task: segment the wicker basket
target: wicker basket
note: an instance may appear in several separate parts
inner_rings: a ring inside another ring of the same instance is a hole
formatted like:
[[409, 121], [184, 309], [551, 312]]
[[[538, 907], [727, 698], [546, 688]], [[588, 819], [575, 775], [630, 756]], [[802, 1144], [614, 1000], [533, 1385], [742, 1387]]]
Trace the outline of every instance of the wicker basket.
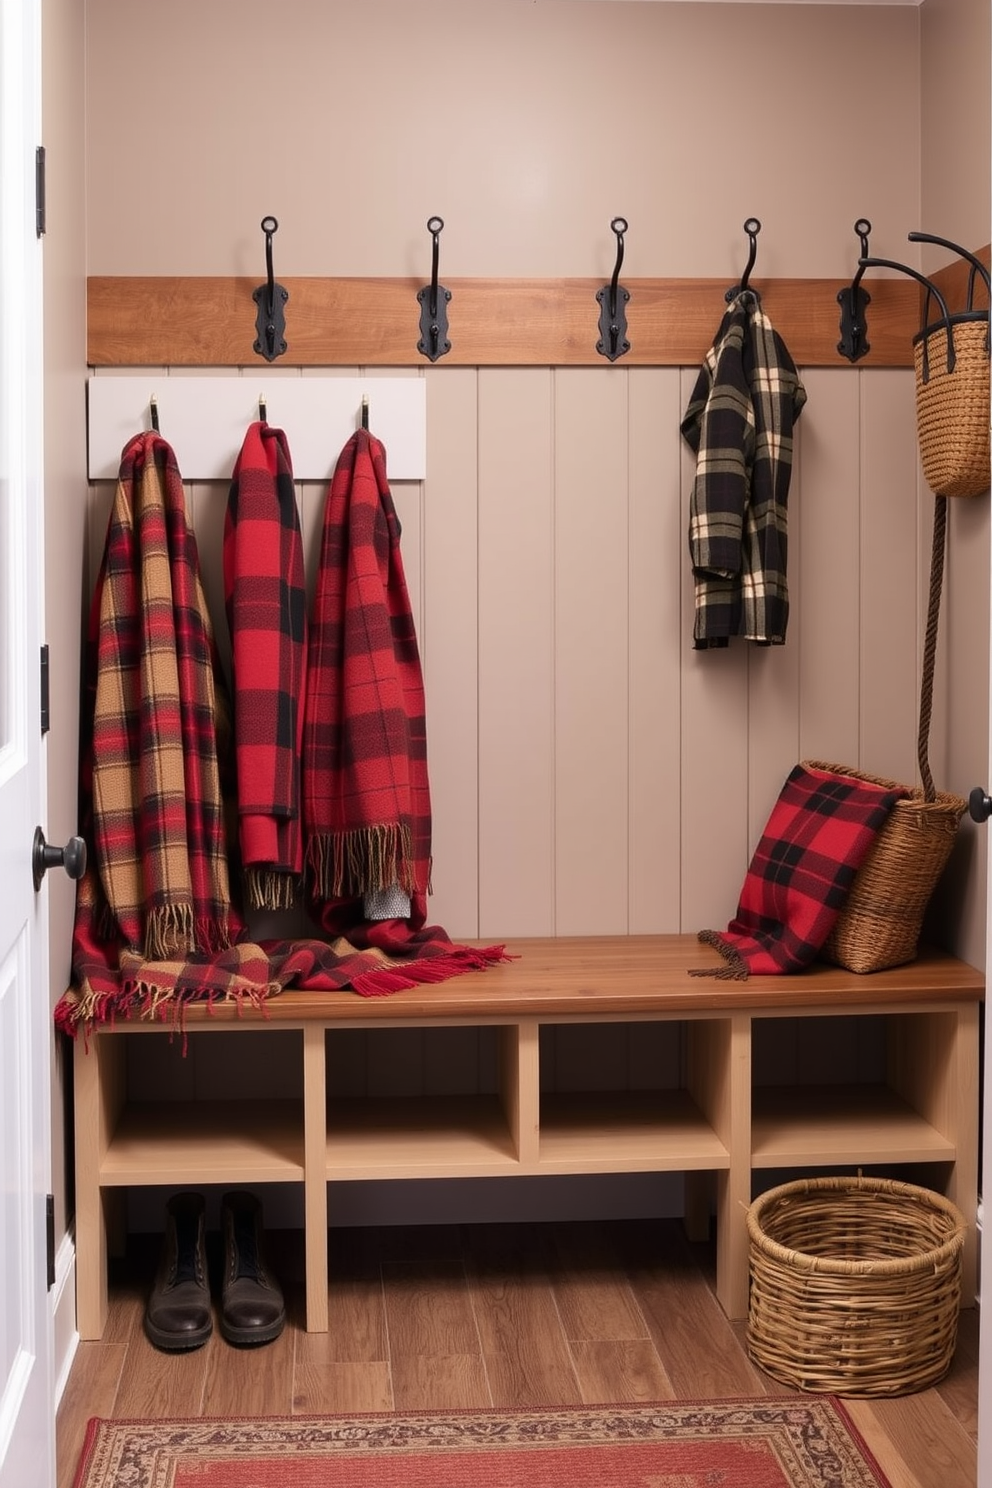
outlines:
[[[953, 847], [958, 826], [967, 804], [963, 798], [938, 790], [931, 801], [919, 787], [894, 805], [888, 818], [854, 880], [842, 910], [821, 953], [823, 958], [857, 973], [867, 973], [906, 963], [915, 957], [925, 911]], [[841, 765], [807, 760], [807, 766], [891, 788], [898, 783]]]
[[[910, 233], [910, 241], [933, 243], [948, 248], [971, 264], [965, 309], [951, 313], [932, 281], [922, 279], [927, 286], [922, 327], [914, 340], [918, 440], [923, 472], [932, 491], [937, 497], [978, 496], [990, 488], [990, 311], [975, 308], [975, 281], [983, 283], [986, 301], [992, 296], [992, 275], [978, 257], [961, 246], [931, 234]], [[930, 306], [936, 297], [943, 314], [931, 323]]]
[[933, 493], [948, 497], [974, 497], [987, 492], [990, 484], [990, 402], [989, 317], [987, 312], [966, 312], [926, 327], [915, 339], [914, 348], [919, 452], [925, 479]]
[[955, 1206], [938, 1194], [905, 1182], [859, 1177], [806, 1179], [781, 1185], [762, 1194], [747, 1210], [751, 1282], [747, 1338], [749, 1355], [773, 1378], [802, 1390], [849, 1396], [896, 1396], [930, 1387], [947, 1372], [956, 1346], [965, 1222]]

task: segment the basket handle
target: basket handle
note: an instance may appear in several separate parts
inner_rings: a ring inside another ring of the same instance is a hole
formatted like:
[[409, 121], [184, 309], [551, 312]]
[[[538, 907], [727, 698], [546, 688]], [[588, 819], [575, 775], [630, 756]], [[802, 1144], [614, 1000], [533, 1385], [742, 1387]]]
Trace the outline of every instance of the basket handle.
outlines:
[[992, 274], [975, 254], [945, 238], [920, 232], [910, 232], [908, 236], [909, 241], [929, 243], [947, 248], [970, 263], [970, 267], [967, 308], [970, 312], [973, 308], [974, 285], [976, 274], [982, 278], [987, 292], [992, 300]]
[[[936, 284], [916, 270], [906, 265], [886, 259], [871, 257], [859, 258], [859, 267], [885, 267], [909, 275], [926, 288], [927, 296], [924, 307], [923, 325], [919, 334], [923, 339], [923, 358], [922, 377], [924, 382], [929, 381], [929, 360], [927, 340], [929, 333], [945, 325], [947, 332], [947, 373], [953, 373], [956, 363], [956, 355], [953, 342], [953, 325], [946, 301]], [[941, 312], [941, 318], [932, 325], [928, 324], [930, 294], [935, 297]]]

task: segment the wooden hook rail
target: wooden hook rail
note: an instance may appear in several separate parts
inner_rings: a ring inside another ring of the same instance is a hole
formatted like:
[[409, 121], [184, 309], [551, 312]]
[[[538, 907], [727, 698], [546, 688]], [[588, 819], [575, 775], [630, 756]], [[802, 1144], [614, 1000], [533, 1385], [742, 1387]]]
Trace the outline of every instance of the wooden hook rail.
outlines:
[[[88, 282], [88, 361], [91, 366], [257, 366], [254, 342], [253, 280], [234, 277], [92, 277]], [[596, 349], [599, 282], [593, 279], [451, 279], [447, 279], [450, 349], [443, 366], [603, 366]], [[416, 281], [402, 278], [311, 278], [284, 280], [293, 308], [293, 332], [279, 366], [423, 366], [425, 361], [417, 346]], [[626, 279], [629, 350], [622, 365], [697, 365], [708, 350], [725, 309], [723, 280]], [[839, 318], [837, 295], [845, 280], [779, 280], [759, 282], [762, 304], [799, 366], [849, 366], [838, 352]], [[870, 365], [911, 366], [911, 338], [920, 320], [915, 286], [896, 279], [880, 279], [871, 283], [873, 317]]]
[[[88, 280], [88, 361], [92, 367], [247, 367], [259, 365], [254, 341], [254, 282], [242, 277], [96, 277]], [[450, 349], [443, 359], [444, 366], [603, 366], [597, 347], [597, 281], [593, 279], [452, 279], [447, 279]], [[293, 333], [280, 365], [303, 367], [424, 366], [424, 357], [418, 349], [417, 282], [406, 278], [308, 278], [284, 281], [293, 306]], [[626, 279], [629, 349], [623, 365], [654, 366], [698, 365], [708, 349], [725, 309], [725, 282], [717, 279]], [[851, 367], [838, 348], [840, 336], [838, 295], [849, 279], [758, 279], [762, 304], [799, 366]], [[900, 277], [866, 280], [872, 298], [871, 350], [860, 365], [904, 368], [912, 365], [912, 338], [921, 323], [918, 287]], [[954, 264], [933, 277], [956, 285], [961, 266]]]

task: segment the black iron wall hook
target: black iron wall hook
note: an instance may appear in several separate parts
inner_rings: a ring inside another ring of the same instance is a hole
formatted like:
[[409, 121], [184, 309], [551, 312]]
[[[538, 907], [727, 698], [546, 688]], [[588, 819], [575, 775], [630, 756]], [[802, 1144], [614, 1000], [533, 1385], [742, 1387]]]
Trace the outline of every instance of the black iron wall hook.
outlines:
[[869, 254], [868, 238], [873, 226], [869, 220], [862, 218], [855, 221], [854, 230], [860, 240], [859, 266], [850, 287], [840, 290], [837, 295], [837, 300], [841, 307], [840, 331], [842, 336], [837, 346], [837, 352], [853, 363], [871, 351], [866, 335], [867, 327], [866, 310], [871, 301], [870, 293], [860, 287]]
[[613, 362], [630, 350], [630, 342], [626, 337], [627, 327], [625, 307], [630, 298], [629, 291], [618, 282], [624, 255], [624, 236], [628, 228], [627, 219], [618, 216], [612, 219], [610, 225], [617, 238], [617, 254], [614, 270], [610, 283], [597, 291], [596, 298], [600, 306], [599, 327], [600, 336], [596, 346], [596, 351]]
[[432, 216], [427, 223], [427, 228], [432, 236], [432, 264], [431, 283], [418, 291], [417, 298], [421, 307], [420, 324], [420, 339], [417, 345], [417, 350], [434, 362], [451, 350], [451, 344], [447, 338], [448, 328], [446, 307], [451, 298], [451, 292], [438, 282], [439, 256], [439, 235], [444, 227], [444, 220], [437, 216]]
[[288, 291], [274, 280], [272, 241], [274, 233], [278, 230], [278, 220], [271, 216], [265, 216], [260, 225], [265, 237], [267, 280], [253, 291], [253, 299], [257, 306], [255, 352], [271, 362], [286, 351], [284, 307], [289, 298]]
[[[753, 217], [747, 219], [743, 225], [744, 229], [749, 239], [749, 255], [745, 270], [740, 283], [732, 287], [725, 292], [725, 300], [729, 304], [740, 294], [749, 289], [749, 279], [756, 260], [756, 239], [761, 230], [761, 221]], [[750, 291], [758, 298], [757, 291]]]

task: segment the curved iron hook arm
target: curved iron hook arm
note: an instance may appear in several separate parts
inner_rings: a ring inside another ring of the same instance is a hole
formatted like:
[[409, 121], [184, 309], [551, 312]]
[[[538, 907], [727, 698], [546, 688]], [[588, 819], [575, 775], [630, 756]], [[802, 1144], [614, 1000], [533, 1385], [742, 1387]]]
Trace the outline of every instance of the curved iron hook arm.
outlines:
[[[859, 260], [859, 264], [868, 267], [884, 267], [906, 274], [915, 279], [937, 300], [942, 319], [947, 325], [947, 372], [953, 372], [956, 364], [956, 354], [953, 342], [953, 331], [946, 300], [938, 287], [924, 275], [911, 267], [891, 260], [873, 257], [867, 257]], [[928, 361], [926, 347], [924, 347], [924, 382], [928, 375]], [[924, 312], [924, 323], [926, 320], [926, 312]]]
[[747, 219], [743, 225], [745, 231], [749, 239], [749, 254], [746, 266], [740, 282], [726, 291], [725, 300], [729, 304], [740, 294], [749, 289], [750, 275], [755, 265], [757, 248], [756, 239], [761, 230], [761, 221], [752, 217]]
[[613, 362], [630, 349], [630, 343], [626, 336], [627, 327], [624, 307], [630, 298], [629, 292], [618, 282], [624, 255], [624, 236], [629, 227], [626, 218], [618, 216], [611, 220], [611, 229], [617, 237], [617, 252], [614, 270], [610, 283], [597, 292], [596, 298], [601, 308], [599, 323], [600, 336], [595, 349]]

